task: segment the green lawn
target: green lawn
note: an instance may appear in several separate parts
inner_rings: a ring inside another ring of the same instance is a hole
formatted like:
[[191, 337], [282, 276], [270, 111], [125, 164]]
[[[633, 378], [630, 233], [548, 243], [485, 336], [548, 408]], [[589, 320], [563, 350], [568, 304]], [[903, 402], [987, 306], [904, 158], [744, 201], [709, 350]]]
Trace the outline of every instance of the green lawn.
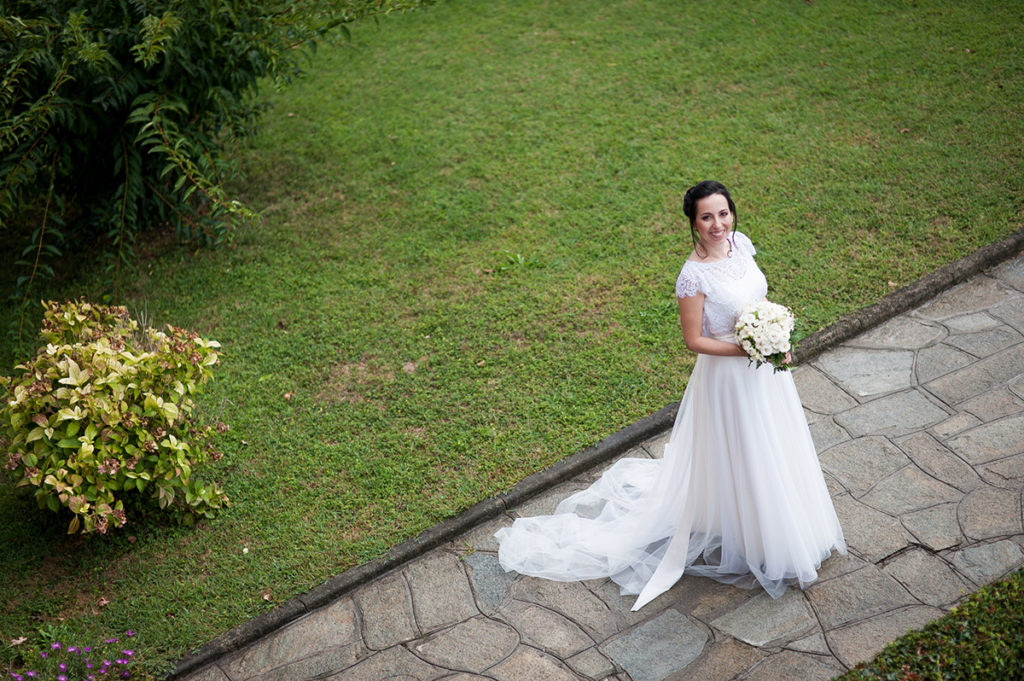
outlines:
[[[263, 219], [238, 229], [233, 244], [213, 252], [177, 247], [158, 234], [145, 252], [125, 302], [158, 322], [190, 327], [222, 343], [226, 355], [202, 407], [233, 426], [222, 441], [225, 458], [209, 470], [233, 498], [232, 508], [193, 530], [142, 522], [108, 538], [66, 538], [60, 524], [5, 488], [0, 489], [3, 640], [54, 633], [89, 638], [128, 628], [139, 631], [139, 653], [153, 665], [170, 663], [221, 633], [576, 451], [679, 398], [692, 363], [678, 331], [672, 283], [691, 245], [680, 201], [685, 187], [704, 178], [721, 179], [734, 191], [741, 229], [753, 238], [774, 299], [794, 307], [807, 333], [1019, 228], [1024, 221], [1024, 15], [1015, 3], [936, 1], [814, 2], [706, 2], [501, 0], [490, 2], [443, 2], [430, 10], [353, 27], [354, 44], [322, 47], [305, 77], [271, 99], [262, 133], [243, 154], [248, 177], [234, 189]], [[53, 295], [100, 297], [89, 275], [60, 285]], [[11, 367], [19, 353], [10, 331], [0, 351], [2, 366]]]

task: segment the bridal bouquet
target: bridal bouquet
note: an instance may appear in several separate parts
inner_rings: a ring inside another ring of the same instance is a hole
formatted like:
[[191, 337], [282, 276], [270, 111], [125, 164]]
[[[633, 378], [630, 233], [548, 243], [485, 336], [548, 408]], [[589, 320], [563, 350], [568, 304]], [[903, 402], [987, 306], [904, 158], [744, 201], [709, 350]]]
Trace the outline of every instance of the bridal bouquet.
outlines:
[[791, 349], [790, 336], [794, 326], [794, 316], [788, 308], [782, 305], [766, 301], [761, 301], [743, 306], [736, 323], [735, 330], [736, 341], [748, 355], [752, 363], [758, 367], [762, 364], [771, 364], [776, 372], [787, 370], [788, 366], [784, 364], [785, 356]]

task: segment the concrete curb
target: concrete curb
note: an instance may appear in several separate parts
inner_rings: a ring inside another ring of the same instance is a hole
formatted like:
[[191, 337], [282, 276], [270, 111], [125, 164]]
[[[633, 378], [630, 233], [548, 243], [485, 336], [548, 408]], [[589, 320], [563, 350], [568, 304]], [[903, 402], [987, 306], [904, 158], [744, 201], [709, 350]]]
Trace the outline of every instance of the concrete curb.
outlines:
[[[194, 654], [180, 661], [168, 679], [181, 678], [273, 632], [392, 570], [397, 568], [560, 483], [610, 460], [672, 426], [679, 403], [675, 402], [592, 445], [523, 480], [506, 493], [483, 500], [465, 511], [426, 530], [416, 537], [394, 547], [382, 557], [351, 569], [219, 636]], [[1024, 249], [1024, 227], [1000, 241], [939, 269], [883, 298], [877, 303], [849, 315], [804, 339], [795, 352], [798, 362], [807, 362], [827, 349], [922, 303], [946, 289], [1017, 254]]]

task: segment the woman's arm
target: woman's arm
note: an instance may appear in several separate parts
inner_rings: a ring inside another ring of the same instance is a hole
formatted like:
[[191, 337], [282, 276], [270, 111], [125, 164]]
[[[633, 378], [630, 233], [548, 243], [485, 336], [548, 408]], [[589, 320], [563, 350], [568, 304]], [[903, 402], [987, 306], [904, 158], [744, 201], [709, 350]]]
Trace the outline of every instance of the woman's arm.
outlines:
[[686, 347], [691, 351], [703, 354], [725, 356], [737, 356], [746, 357], [746, 354], [738, 344], [714, 339], [703, 335], [702, 327], [703, 307], [705, 298], [704, 294], [698, 293], [693, 296], [677, 298], [679, 309], [680, 322]]

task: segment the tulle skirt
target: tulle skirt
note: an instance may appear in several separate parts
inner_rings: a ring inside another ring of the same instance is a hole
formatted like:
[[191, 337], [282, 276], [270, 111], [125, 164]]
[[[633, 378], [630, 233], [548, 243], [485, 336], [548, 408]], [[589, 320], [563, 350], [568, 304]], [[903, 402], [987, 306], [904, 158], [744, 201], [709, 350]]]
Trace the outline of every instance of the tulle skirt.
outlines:
[[845, 543], [790, 372], [774, 373], [768, 365], [755, 369], [745, 358], [698, 355], [662, 459], [621, 459], [591, 486], [563, 500], [553, 515], [517, 519], [511, 527], [498, 530], [499, 560], [505, 570], [564, 582], [611, 577], [625, 594], [638, 594], [634, 611], [671, 587], [686, 572], [745, 587], [760, 585], [773, 597], [779, 597], [791, 583], [803, 587], [815, 580], [822, 561], [834, 550], [845, 554]]

